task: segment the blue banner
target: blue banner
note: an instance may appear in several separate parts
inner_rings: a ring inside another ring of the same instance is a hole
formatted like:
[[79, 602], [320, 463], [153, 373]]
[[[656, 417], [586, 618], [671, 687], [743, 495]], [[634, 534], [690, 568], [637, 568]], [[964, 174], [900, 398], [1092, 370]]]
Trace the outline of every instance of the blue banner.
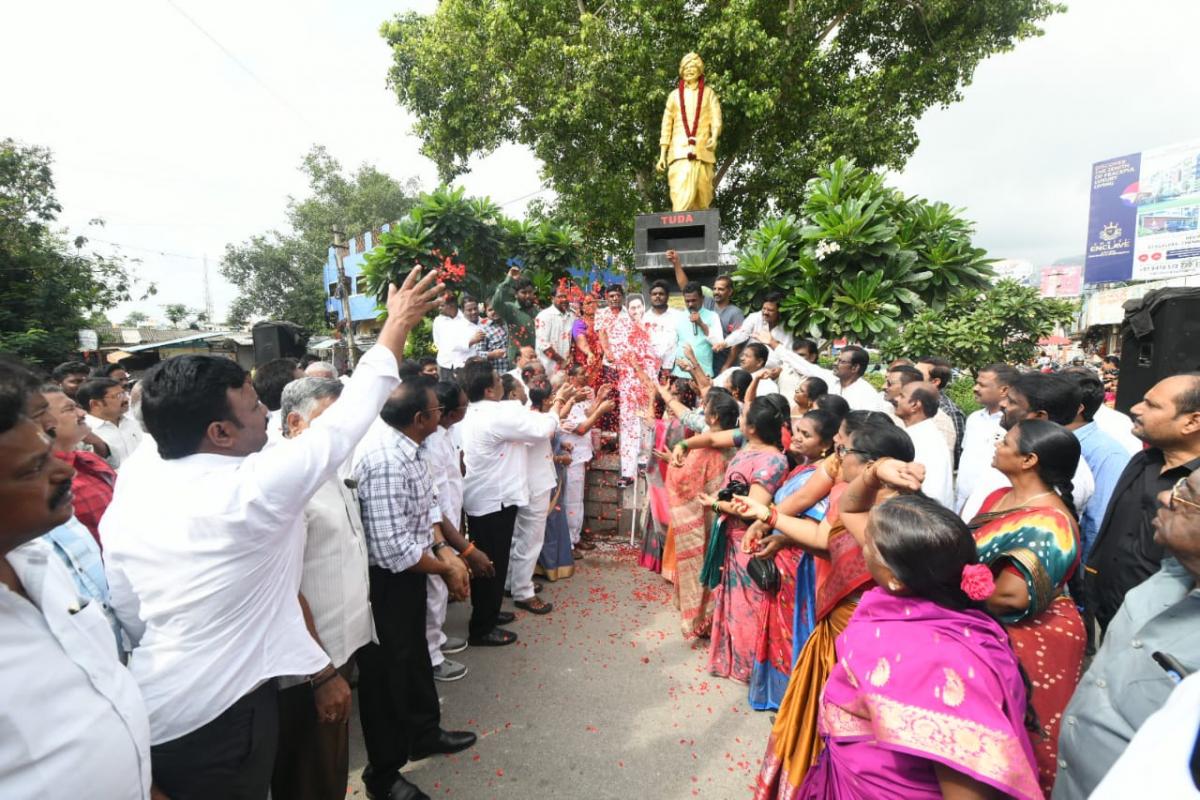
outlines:
[[1141, 154], [1134, 154], [1093, 164], [1085, 269], [1085, 282], [1089, 284], [1130, 280], [1133, 268], [1135, 230], [1137, 219], [1137, 196]]

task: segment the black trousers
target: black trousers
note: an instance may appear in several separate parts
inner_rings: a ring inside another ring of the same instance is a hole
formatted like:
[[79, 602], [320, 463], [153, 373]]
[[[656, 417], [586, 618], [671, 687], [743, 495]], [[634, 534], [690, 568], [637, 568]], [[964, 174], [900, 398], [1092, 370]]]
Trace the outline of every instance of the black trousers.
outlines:
[[373, 566], [369, 569], [370, 597], [379, 644], [369, 643], [357, 652], [359, 705], [361, 722], [369, 764], [363, 778], [376, 794], [385, 794], [400, 769], [407, 763], [412, 747], [419, 742], [436, 737], [440, 726], [440, 707], [425, 635], [426, 611], [426, 574], [409, 571], [397, 573]]
[[481, 516], [468, 516], [468, 528], [472, 542], [490, 558], [496, 570], [493, 577], [473, 577], [470, 583], [472, 611], [469, 623], [469, 635], [473, 637], [486, 635], [496, 627], [498, 615], [501, 609], [517, 510], [517, 506], [507, 506], [496, 512]]
[[218, 717], [200, 728], [174, 740], [153, 746], [151, 750], [153, 780], [157, 787], [174, 800], [265, 800], [270, 786], [278, 736], [277, 682], [270, 680], [237, 701]]

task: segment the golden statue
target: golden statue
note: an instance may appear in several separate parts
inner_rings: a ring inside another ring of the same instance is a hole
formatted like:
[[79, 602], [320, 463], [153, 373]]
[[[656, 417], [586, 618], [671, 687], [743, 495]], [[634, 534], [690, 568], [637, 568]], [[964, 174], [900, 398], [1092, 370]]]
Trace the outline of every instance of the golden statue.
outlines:
[[661, 154], [656, 166], [658, 173], [666, 170], [673, 211], [701, 210], [710, 207], [713, 196], [713, 175], [717, 143], [722, 127], [721, 109], [716, 93], [705, 86], [703, 60], [693, 52], [685, 55], [680, 62], [678, 87], [668, 95], [662, 120], [660, 142]]

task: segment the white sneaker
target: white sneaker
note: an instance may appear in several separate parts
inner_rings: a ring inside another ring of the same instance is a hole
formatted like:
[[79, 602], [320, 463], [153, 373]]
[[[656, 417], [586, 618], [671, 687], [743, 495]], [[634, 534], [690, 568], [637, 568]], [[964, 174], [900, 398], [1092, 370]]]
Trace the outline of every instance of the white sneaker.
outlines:
[[443, 682], [451, 682], [464, 678], [468, 672], [467, 666], [449, 659], [447, 659], [433, 669], [433, 676], [436, 681]]

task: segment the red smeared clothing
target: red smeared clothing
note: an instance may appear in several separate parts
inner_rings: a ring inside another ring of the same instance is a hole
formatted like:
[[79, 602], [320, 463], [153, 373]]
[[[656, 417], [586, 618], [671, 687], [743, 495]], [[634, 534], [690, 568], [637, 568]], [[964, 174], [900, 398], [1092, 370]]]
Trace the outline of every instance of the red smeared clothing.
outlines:
[[98, 531], [99, 522], [112, 499], [116, 473], [105, 460], [92, 452], [75, 450], [68, 452], [56, 452], [55, 455], [73, 467], [76, 471], [72, 482], [73, 502], [76, 518], [85, 525], [97, 543], [102, 548]]

